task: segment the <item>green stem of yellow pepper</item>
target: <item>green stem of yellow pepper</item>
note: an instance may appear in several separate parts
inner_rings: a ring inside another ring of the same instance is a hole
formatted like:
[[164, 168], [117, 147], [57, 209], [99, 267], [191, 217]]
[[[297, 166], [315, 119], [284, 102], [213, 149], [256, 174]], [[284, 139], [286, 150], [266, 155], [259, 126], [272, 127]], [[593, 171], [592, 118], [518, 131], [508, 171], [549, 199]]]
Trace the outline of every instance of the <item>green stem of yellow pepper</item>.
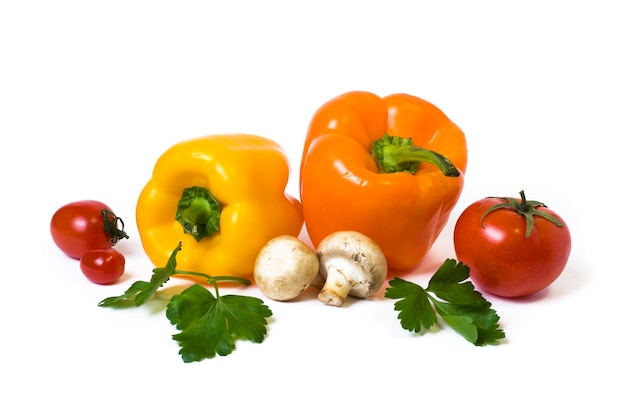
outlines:
[[184, 232], [192, 235], [196, 241], [200, 241], [202, 238], [210, 236], [219, 230], [219, 222], [222, 206], [206, 188], [194, 186], [189, 188], [184, 189], [178, 205], [175, 219], [182, 225]]

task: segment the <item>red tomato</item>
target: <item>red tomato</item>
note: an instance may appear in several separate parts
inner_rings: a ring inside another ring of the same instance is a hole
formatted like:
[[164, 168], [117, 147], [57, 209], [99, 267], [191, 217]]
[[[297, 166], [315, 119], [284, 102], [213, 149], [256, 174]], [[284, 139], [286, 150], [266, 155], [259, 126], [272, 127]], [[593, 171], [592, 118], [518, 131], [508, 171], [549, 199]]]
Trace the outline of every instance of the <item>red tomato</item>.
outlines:
[[91, 281], [95, 283], [104, 285], [111, 284], [118, 280], [124, 274], [125, 266], [125, 258], [122, 253], [112, 248], [107, 249], [97, 249], [86, 252], [80, 259], [80, 267], [84, 275]]
[[454, 234], [454, 243], [457, 260], [469, 266], [471, 279], [483, 290], [502, 297], [519, 297], [537, 292], [547, 287], [559, 277], [567, 263], [571, 248], [571, 238], [569, 229], [561, 217], [542, 203], [535, 201], [527, 201], [523, 191], [520, 191], [521, 199], [505, 198], [484, 198], [472, 204], [463, 211], [455, 225]]
[[[84, 200], [67, 204], [56, 211], [51, 219], [50, 228], [51, 234], [55, 243], [64, 253], [73, 258], [80, 259], [84, 253], [90, 250], [112, 248], [121, 238], [129, 238], [123, 230], [123, 221], [117, 217], [108, 206], [98, 201], [90, 200]], [[121, 229], [118, 229], [118, 224], [121, 224]]]

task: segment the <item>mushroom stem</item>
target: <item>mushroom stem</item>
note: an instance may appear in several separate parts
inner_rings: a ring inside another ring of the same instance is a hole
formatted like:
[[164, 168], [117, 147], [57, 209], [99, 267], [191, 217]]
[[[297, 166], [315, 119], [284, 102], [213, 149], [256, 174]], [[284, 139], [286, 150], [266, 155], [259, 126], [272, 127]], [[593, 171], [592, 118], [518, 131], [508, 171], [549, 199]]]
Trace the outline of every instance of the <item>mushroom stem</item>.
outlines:
[[341, 306], [347, 297], [352, 287], [352, 284], [342, 270], [333, 265], [328, 267], [327, 272], [326, 281], [322, 289], [318, 295], [318, 300], [328, 305], [335, 306]]
[[341, 306], [348, 295], [360, 298], [366, 298], [378, 290], [384, 282], [387, 272], [387, 262], [381, 249], [373, 240], [361, 233], [353, 231], [339, 231], [329, 235], [321, 241], [317, 248], [320, 257], [319, 274], [326, 281], [318, 296], [319, 301], [332, 306]]

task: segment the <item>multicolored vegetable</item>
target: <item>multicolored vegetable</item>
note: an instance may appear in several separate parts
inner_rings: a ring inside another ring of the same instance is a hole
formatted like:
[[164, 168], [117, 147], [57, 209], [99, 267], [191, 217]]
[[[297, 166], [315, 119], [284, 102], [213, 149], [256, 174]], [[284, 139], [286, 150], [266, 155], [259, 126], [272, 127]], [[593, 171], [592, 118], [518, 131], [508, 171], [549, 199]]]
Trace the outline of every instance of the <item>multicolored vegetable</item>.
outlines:
[[465, 134], [436, 106], [420, 98], [405, 94], [396, 94], [381, 98], [371, 93], [356, 91], [341, 95], [324, 104], [312, 118], [304, 145], [300, 174], [300, 191], [306, 227], [313, 244], [317, 246], [322, 239], [334, 232], [345, 230], [357, 231], [370, 237], [381, 247], [391, 270], [407, 270], [418, 265], [443, 229], [461, 193], [467, 161]]
[[186, 250], [180, 253], [177, 261], [180, 269], [197, 271], [213, 276], [227, 275], [244, 277], [252, 275], [256, 256], [265, 243], [279, 235], [298, 236], [302, 228], [303, 218], [299, 200], [285, 193], [289, 175], [289, 164], [284, 150], [274, 141], [256, 135], [233, 134], [208, 136], [177, 143], [163, 153], [155, 164], [152, 176], [139, 196], [136, 209], [137, 225], [145, 252], [155, 265], [164, 265], [168, 260], [174, 247], [181, 241]]

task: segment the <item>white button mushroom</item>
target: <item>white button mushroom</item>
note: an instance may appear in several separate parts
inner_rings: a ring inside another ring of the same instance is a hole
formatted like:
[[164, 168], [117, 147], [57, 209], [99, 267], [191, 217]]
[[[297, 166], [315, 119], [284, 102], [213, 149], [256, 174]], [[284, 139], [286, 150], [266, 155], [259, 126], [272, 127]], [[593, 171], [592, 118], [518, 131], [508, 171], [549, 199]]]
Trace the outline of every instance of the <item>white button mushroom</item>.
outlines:
[[296, 237], [285, 235], [276, 237], [265, 244], [256, 257], [254, 271], [254, 279], [258, 287], [268, 298], [279, 301], [291, 300], [306, 290], [317, 277], [319, 269], [319, 258], [316, 252]]
[[321, 241], [317, 248], [320, 259], [320, 275], [326, 279], [325, 283], [317, 298], [325, 304], [333, 306], [341, 306], [348, 295], [360, 298], [366, 298], [378, 290], [384, 282], [388, 271], [388, 267], [386, 259], [377, 243], [367, 236], [361, 233], [353, 231], [339, 231], [331, 234]]

